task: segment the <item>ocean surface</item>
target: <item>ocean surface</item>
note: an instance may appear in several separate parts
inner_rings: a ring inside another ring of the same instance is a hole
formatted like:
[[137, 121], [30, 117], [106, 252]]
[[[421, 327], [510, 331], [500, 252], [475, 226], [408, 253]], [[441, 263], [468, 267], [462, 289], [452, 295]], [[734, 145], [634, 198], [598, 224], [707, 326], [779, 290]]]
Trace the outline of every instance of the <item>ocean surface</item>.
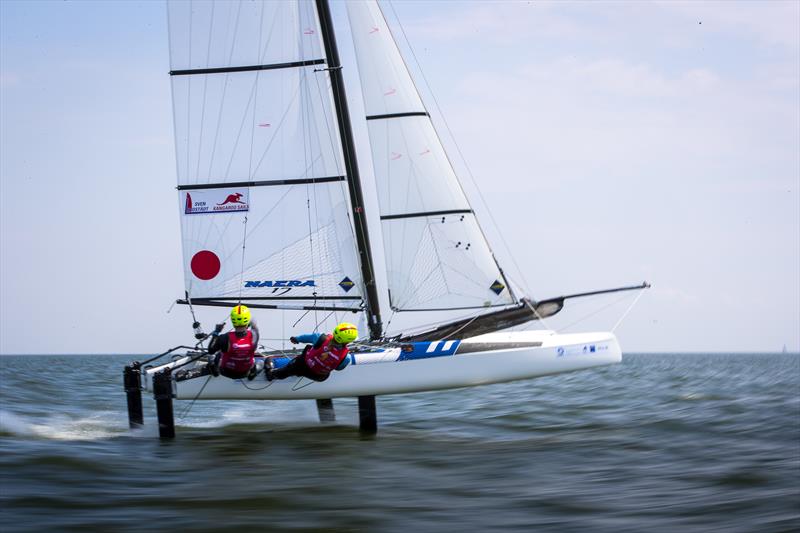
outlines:
[[506, 531], [683, 531], [800, 531], [800, 356], [793, 354], [626, 354], [622, 364], [595, 370], [469, 389], [378, 398], [379, 432], [374, 436], [359, 435], [356, 400], [335, 400], [337, 423], [320, 425], [314, 401], [195, 402], [175, 401], [177, 439], [159, 441], [153, 400], [145, 395], [145, 429], [129, 431], [121, 368], [135, 356], [0, 356], [0, 531], [214, 531], [271, 530], [399, 532]]

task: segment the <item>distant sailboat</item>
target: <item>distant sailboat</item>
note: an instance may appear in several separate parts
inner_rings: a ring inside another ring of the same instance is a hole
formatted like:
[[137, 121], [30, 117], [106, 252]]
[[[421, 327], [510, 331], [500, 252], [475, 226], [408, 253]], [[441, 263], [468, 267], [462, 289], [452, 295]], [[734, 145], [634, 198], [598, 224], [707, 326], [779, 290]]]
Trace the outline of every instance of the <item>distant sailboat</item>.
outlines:
[[[276, 2], [169, 2], [170, 54], [186, 298], [178, 301], [193, 306], [231, 306], [241, 303], [256, 309], [297, 311], [298, 323], [308, 312], [327, 312], [336, 320], [354, 312], [364, 316], [369, 336], [352, 346], [353, 365], [320, 384], [304, 378], [251, 382], [208, 376], [202, 349], [191, 349], [160, 366], [131, 365], [125, 379], [130, 398], [140, 386], [159, 397], [159, 425], [171, 426], [171, 399], [316, 399], [326, 407], [334, 397], [359, 396], [362, 428], [376, 427], [374, 395], [428, 391], [510, 381], [618, 363], [622, 352], [613, 332], [560, 334], [550, 331], [500, 331], [559, 313], [568, 298], [645, 288], [646, 284], [536, 300], [517, 294], [492, 252], [444, 150], [376, 1], [347, 2], [365, 110], [369, 137], [378, 202], [372, 206], [364, 200], [340, 62], [327, 0]], [[415, 333], [387, 332], [382, 319], [380, 297], [386, 298], [393, 313], [448, 311], [469, 314], [442, 324], [420, 325]], [[378, 286], [370, 235], [382, 235], [387, 287]], [[260, 353], [259, 366], [269, 357], [279, 366], [295, 353], [278, 350]], [[380, 225], [369, 225], [366, 213], [377, 208]]]

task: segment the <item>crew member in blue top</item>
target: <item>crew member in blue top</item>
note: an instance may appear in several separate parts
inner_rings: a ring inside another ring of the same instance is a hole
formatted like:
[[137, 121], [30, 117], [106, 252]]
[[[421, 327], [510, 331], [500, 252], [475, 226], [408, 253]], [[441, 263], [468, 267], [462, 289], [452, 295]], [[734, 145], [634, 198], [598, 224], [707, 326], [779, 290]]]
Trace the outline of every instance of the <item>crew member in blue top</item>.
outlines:
[[340, 323], [333, 331], [331, 335], [315, 333], [302, 335], [290, 338], [291, 343], [308, 343], [301, 354], [296, 357], [284, 367], [267, 371], [266, 375], [268, 380], [281, 379], [294, 375], [306, 377], [315, 381], [325, 381], [333, 370], [343, 370], [349, 363], [348, 349], [347, 345], [357, 339], [358, 333], [356, 326], [349, 323]]

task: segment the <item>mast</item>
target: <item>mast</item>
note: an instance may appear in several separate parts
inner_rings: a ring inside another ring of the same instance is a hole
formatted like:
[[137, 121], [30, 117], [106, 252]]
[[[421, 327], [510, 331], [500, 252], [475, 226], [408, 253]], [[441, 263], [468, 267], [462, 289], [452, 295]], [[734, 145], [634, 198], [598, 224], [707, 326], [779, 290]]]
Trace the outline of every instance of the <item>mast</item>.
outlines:
[[362, 274], [366, 292], [366, 310], [371, 340], [379, 339], [382, 335], [382, 324], [366, 217], [350, 119], [340, 61], [329, 7], [328, 0], [315, 0], [319, 17], [321, 34], [324, 44], [338, 125], [345, 163], [345, 168], [351, 201], [353, 220]]

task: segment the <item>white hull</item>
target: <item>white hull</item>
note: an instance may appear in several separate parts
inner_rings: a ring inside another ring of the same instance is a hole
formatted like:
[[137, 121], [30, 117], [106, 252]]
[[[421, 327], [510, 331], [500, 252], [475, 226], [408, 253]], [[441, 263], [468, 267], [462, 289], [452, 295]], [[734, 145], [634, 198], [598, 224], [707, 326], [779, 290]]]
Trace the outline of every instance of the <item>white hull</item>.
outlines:
[[[421, 392], [506, 382], [614, 364], [621, 361], [621, 349], [613, 333], [556, 334], [546, 331], [526, 331], [521, 332], [493, 333], [461, 341], [459, 350], [477, 344], [494, 346], [491, 350], [399, 361], [387, 360], [377, 361], [381, 356], [355, 356], [355, 362], [342, 371], [335, 372], [325, 382], [315, 382], [306, 378], [296, 377], [267, 382], [262, 372], [254, 381], [204, 376], [175, 383], [175, 397], [179, 399], [317, 399]], [[149, 369], [144, 372], [144, 387], [152, 391], [152, 376], [155, 371], [183, 362], [179, 360], [171, 364]], [[510, 347], [521, 343], [528, 343], [526, 347]]]

